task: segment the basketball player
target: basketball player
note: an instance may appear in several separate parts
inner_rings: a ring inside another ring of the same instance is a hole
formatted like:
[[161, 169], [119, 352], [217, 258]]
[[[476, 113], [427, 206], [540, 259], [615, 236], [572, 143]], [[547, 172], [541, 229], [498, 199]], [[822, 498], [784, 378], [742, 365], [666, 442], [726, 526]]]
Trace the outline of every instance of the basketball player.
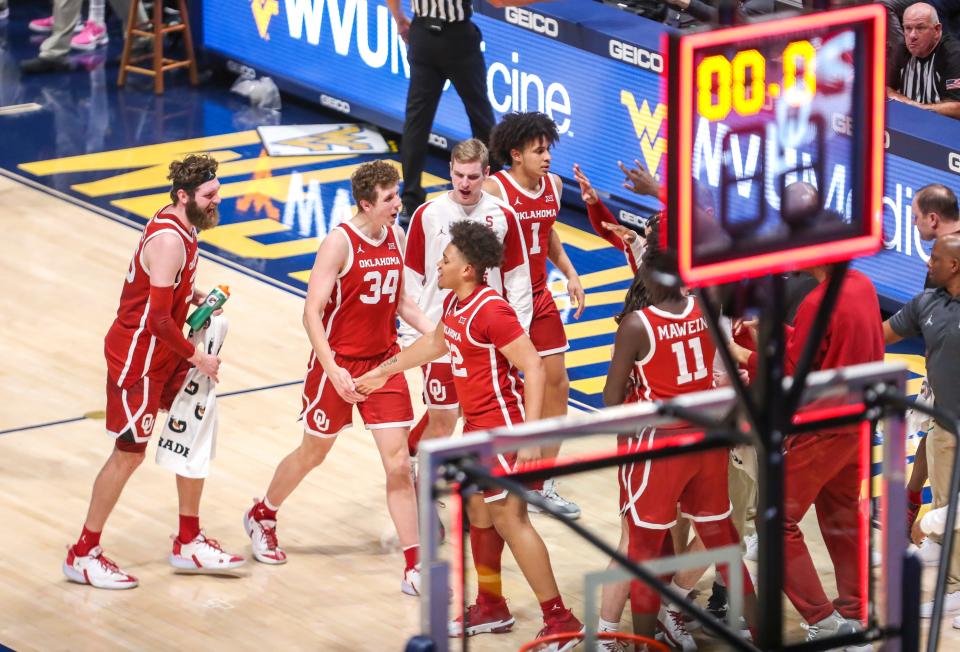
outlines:
[[[505, 296], [516, 312], [524, 329], [529, 327], [533, 309], [529, 264], [520, 224], [512, 209], [481, 189], [489, 174], [487, 146], [475, 138], [459, 142], [451, 152], [450, 171], [452, 190], [423, 204], [415, 211], [408, 230], [404, 264], [404, 281], [406, 290], [431, 321], [438, 323], [448, 291], [437, 286], [437, 266], [450, 239], [450, 226], [457, 221], [465, 220], [478, 222], [492, 229], [504, 247], [503, 264], [488, 270], [487, 283]], [[414, 456], [420, 438], [447, 437], [453, 433], [458, 415], [459, 401], [451, 370], [449, 356], [425, 364], [423, 399], [428, 411], [411, 432], [408, 451]], [[415, 338], [404, 332], [410, 344]]]
[[[375, 391], [392, 375], [449, 354], [465, 420], [464, 433], [514, 425], [541, 418], [545, 387], [545, 376], [542, 361], [510, 305], [494, 290], [483, 282], [485, 275], [499, 264], [504, 250], [494, 233], [477, 221], [458, 221], [450, 226], [451, 241], [438, 264], [439, 287], [452, 291], [445, 302], [441, 319], [436, 330], [356, 381], [359, 392]], [[500, 558], [505, 541], [541, 605], [545, 624], [538, 636], [582, 631], [582, 625], [562, 603], [545, 545], [528, 518], [525, 500], [501, 490], [489, 490], [471, 497], [467, 507], [470, 524], [470, 540], [479, 583], [478, 601], [469, 607], [463, 620], [450, 623], [451, 636], [509, 632], [515, 622], [501, 593]], [[497, 456], [504, 471], [511, 472], [539, 458], [539, 449], [531, 449]], [[574, 636], [551, 649], [568, 651], [580, 641]]]
[[400, 209], [399, 176], [394, 166], [382, 160], [361, 164], [350, 178], [358, 212], [351, 220], [334, 228], [321, 244], [309, 280], [303, 320], [313, 349], [304, 383], [301, 419], [305, 422], [302, 443], [281, 461], [265, 494], [244, 516], [244, 527], [251, 540], [254, 558], [266, 564], [284, 564], [288, 558], [277, 542], [277, 510], [308, 473], [323, 462], [339, 434], [352, 425], [352, 405], [356, 405], [377, 446], [386, 476], [386, 502], [406, 559], [400, 590], [409, 595], [419, 595], [418, 535], [416, 501], [410, 474], [406, 441], [413, 414], [406, 382], [402, 373], [390, 376], [382, 389], [367, 396], [357, 391], [353, 380], [397, 352], [396, 318], [398, 314], [421, 332], [431, 332], [434, 326], [403, 291], [402, 232], [394, 223]]
[[[613, 356], [604, 390], [605, 405], [620, 405], [626, 400], [632, 376], [636, 376], [641, 400], [662, 400], [697, 391], [704, 391], [712, 387], [715, 349], [696, 299], [685, 295], [678, 276], [675, 256], [652, 245], [645, 254], [639, 271], [650, 305], [623, 317], [617, 331]], [[730, 518], [731, 508], [728, 493], [728, 451], [724, 449], [666, 458], [627, 468], [621, 480], [626, 500], [621, 513], [628, 519], [630, 559], [641, 561], [662, 556], [668, 529], [677, 523], [677, 504], [682, 516], [690, 520], [707, 549], [739, 543], [739, 537]], [[629, 591], [636, 635], [651, 636], [656, 625], [674, 645], [690, 651], [696, 647], [686, 630], [681, 612], [674, 604], [662, 604], [658, 594], [636, 581]], [[684, 430], [672, 428], [646, 428], [629, 442], [628, 451], [645, 450]], [[751, 626], [755, 625], [756, 599], [745, 567], [746, 617]], [[683, 596], [689, 591], [673, 582], [672, 588]], [[729, 586], [727, 568], [719, 568]]]
[[[117, 315], [104, 341], [107, 370], [106, 432], [115, 438], [115, 447], [94, 482], [91, 499], [81, 536], [69, 550], [62, 570], [69, 580], [103, 589], [127, 589], [136, 587], [139, 581], [103, 555], [100, 540], [102, 530], [128, 479], [141, 463], [159, 410], [168, 410], [191, 366], [216, 381], [221, 359], [191, 345], [182, 331], [190, 304], [199, 305], [206, 295], [194, 287], [198, 260], [198, 232], [217, 225], [220, 183], [216, 177], [217, 161], [206, 155], [192, 155], [170, 164], [168, 179], [172, 181], [171, 204], [159, 210], [143, 231], [125, 279]], [[243, 557], [225, 552], [214, 539], [207, 539], [199, 528], [199, 506], [204, 480], [176, 476], [179, 504], [179, 532], [168, 561], [181, 570], [216, 571], [231, 569], [245, 563]]]
[[[546, 395], [543, 414], [544, 418], [566, 415], [569, 396], [569, 383], [564, 353], [569, 347], [565, 334], [563, 322], [547, 284], [547, 258], [567, 277], [567, 290], [571, 301], [577, 308], [573, 317], [578, 320], [585, 307], [585, 297], [578, 275], [564, 249], [558, 234], [553, 227], [559, 213], [562, 183], [558, 176], [550, 172], [551, 155], [550, 148], [560, 139], [556, 125], [546, 114], [535, 112], [506, 114], [491, 132], [491, 151], [495, 160], [508, 167], [493, 175], [484, 183], [484, 189], [505, 202], [516, 212], [522, 227], [529, 254], [534, 311], [529, 331], [530, 337], [543, 360], [550, 392]], [[555, 479], [548, 479], [541, 493], [542, 497], [567, 518], [576, 519], [581, 515], [580, 507], [557, 494]], [[551, 444], [543, 447], [544, 459], [555, 459], [559, 452], [560, 444]]]

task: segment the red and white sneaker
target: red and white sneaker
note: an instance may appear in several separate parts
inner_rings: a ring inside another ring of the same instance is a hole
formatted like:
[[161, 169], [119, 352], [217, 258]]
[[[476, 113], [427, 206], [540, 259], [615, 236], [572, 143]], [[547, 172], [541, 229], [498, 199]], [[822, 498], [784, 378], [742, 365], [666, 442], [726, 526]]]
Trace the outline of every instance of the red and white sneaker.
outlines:
[[83, 26], [82, 30], [71, 39], [71, 48], [75, 50], [84, 51], [91, 51], [102, 45], [108, 44], [109, 39], [105, 25], [91, 20], [88, 20]]
[[201, 531], [190, 543], [183, 543], [174, 536], [172, 552], [169, 557], [170, 564], [179, 570], [199, 572], [213, 572], [233, 569], [243, 565], [245, 561], [244, 557], [226, 552], [216, 540], [207, 538]]
[[[251, 541], [253, 556], [258, 562], [277, 565], [286, 563], [287, 557], [285, 553], [279, 546], [276, 531], [277, 520], [268, 520], [258, 521], [252, 516], [253, 507], [245, 513], [243, 521], [244, 529]], [[254, 500], [255, 505], [259, 502], [258, 498]]]
[[97, 588], [116, 590], [130, 589], [138, 586], [137, 578], [124, 572], [111, 560], [105, 557], [101, 547], [97, 546], [90, 550], [87, 556], [77, 556], [70, 545], [67, 557], [63, 564], [63, 571], [66, 577], [71, 581], [82, 584], [87, 584]]
[[421, 578], [420, 566], [419, 564], [414, 567], [405, 570], [401, 584], [401, 590], [404, 594], [414, 596], [420, 596]]
[[515, 621], [506, 604], [506, 599], [498, 602], [479, 601], [475, 604], [468, 606], [466, 613], [466, 628], [461, 618], [450, 621], [448, 625], [448, 633], [450, 637], [455, 638], [466, 636], [472, 636], [484, 633], [505, 633], [511, 630]]
[[[53, 31], [54, 21], [54, 16], [51, 15], [47, 17], [33, 20], [28, 23], [29, 30], [38, 33], [49, 33]], [[78, 21], [74, 29], [75, 32], [80, 32], [82, 29], [82, 25], [80, 21]]]
[[[564, 652], [571, 650], [582, 642], [585, 629], [583, 625], [573, 614], [571, 610], [568, 609], [557, 615], [552, 614], [538, 634], [536, 638], [553, 637], [562, 637], [551, 641], [544, 646], [538, 648], [539, 652]], [[568, 636], [562, 639], [563, 634]]]

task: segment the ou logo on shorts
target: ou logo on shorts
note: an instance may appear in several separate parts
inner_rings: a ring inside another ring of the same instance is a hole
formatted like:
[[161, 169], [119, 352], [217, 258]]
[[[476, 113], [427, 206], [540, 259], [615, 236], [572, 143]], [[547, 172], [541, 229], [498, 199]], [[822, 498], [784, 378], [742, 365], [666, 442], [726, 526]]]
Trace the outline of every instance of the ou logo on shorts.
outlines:
[[141, 428], [144, 435], [149, 435], [152, 430], [154, 423], [155, 419], [154, 415], [150, 414], [145, 414], [141, 421]]
[[330, 423], [328, 417], [322, 409], [316, 409], [313, 414], [313, 419], [316, 426], [319, 430], [326, 431], [329, 427]]
[[444, 401], [446, 398], [446, 392], [445, 388], [439, 380], [435, 379], [430, 379], [428, 382], [428, 391], [432, 398], [437, 401]]

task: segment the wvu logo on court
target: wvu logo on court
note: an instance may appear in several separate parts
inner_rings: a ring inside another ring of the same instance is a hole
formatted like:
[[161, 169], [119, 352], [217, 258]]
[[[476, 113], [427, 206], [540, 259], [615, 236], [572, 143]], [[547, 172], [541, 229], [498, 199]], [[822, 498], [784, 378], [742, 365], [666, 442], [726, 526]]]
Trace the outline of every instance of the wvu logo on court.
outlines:
[[251, 8], [257, 27], [260, 37], [265, 40], [269, 40], [268, 30], [272, 17], [279, 14], [279, 4], [278, 0], [251, 0]]
[[644, 99], [638, 109], [635, 96], [627, 90], [621, 90], [620, 101], [627, 109], [638, 140], [646, 167], [651, 174], [657, 175], [667, 146], [666, 138], [660, 134], [666, 115], [666, 105], [658, 103], [655, 110], [651, 112], [648, 102]]
[[365, 131], [358, 125], [344, 124], [333, 130], [319, 132], [278, 141], [276, 144], [304, 148], [317, 153], [333, 151], [335, 149], [345, 149], [355, 152], [371, 151], [374, 147], [364, 139]]

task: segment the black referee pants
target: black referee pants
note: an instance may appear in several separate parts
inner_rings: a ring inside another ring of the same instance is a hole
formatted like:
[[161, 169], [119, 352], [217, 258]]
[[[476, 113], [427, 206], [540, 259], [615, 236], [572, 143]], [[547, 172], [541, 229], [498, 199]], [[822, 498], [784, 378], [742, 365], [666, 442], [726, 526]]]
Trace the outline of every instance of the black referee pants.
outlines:
[[425, 201], [426, 194], [421, 183], [430, 133], [445, 82], [449, 79], [464, 104], [473, 136], [488, 144], [490, 132], [495, 123], [493, 111], [486, 93], [486, 68], [480, 47], [481, 31], [470, 21], [446, 24], [440, 32], [427, 29], [424, 19], [414, 18], [409, 31], [407, 56], [410, 66], [410, 77], [401, 147], [401, 156], [404, 182], [402, 195], [403, 203], [409, 214]]

